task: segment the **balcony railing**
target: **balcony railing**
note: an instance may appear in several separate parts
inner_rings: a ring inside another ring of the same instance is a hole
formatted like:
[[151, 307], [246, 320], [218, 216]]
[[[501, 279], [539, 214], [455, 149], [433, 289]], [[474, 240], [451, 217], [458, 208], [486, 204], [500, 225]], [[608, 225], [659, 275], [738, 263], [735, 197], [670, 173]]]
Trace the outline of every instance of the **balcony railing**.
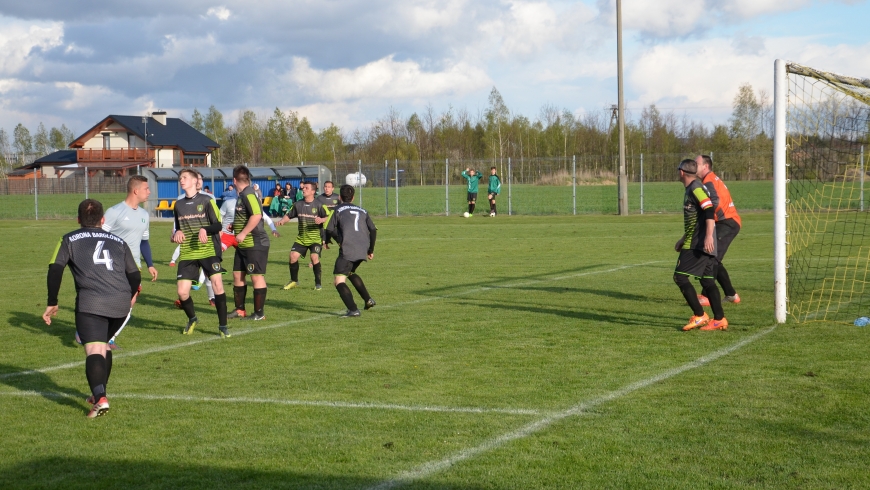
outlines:
[[153, 161], [155, 155], [154, 150], [149, 148], [147, 151], [143, 148], [122, 148], [120, 149], [77, 149], [77, 162], [84, 162], [115, 161]]

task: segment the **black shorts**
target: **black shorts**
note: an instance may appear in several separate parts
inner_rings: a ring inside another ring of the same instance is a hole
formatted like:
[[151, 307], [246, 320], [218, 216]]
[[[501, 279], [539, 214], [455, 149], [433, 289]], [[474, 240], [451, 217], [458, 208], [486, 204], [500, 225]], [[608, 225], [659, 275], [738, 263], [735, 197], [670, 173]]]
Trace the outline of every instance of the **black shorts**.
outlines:
[[497, 192], [489, 192], [488, 195], [488, 199], [493, 200], [497, 198], [498, 194]]
[[715, 277], [715, 268], [718, 263], [716, 257], [707, 254], [699, 250], [691, 249], [693, 250], [681, 250], [680, 255], [675, 270], [675, 274], [680, 274], [698, 278], [706, 277], [711, 278]]
[[127, 317], [111, 318], [93, 314], [80, 312], [75, 312], [75, 319], [76, 330], [83, 345], [96, 342], [107, 343], [115, 335]]
[[320, 255], [322, 246], [322, 244], [318, 243], [311, 245], [303, 245], [295, 241], [291, 248], [291, 252], [295, 252], [299, 253], [304, 258], [310, 249], [311, 254], [314, 255], [315, 254]]
[[359, 265], [364, 262], [364, 260], [350, 261], [345, 259], [343, 256], [339, 255], [336, 260], [334, 267], [333, 275], [338, 276], [348, 276], [355, 272]]
[[250, 275], [265, 275], [268, 261], [268, 249], [249, 249], [238, 248], [235, 252], [233, 272], [243, 272]]
[[469, 202], [474, 201], [476, 201], [477, 197], [477, 193], [468, 192], [467, 195], [467, 199]]
[[177, 280], [189, 280], [195, 283], [198, 282], [200, 274], [200, 267], [204, 272], [208, 278], [216, 274], [222, 274], [226, 272], [221, 266], [221, 259], [216, 256], [211, 256], [203, 259], [187, 260], [180, 260], [178, 263]]
[[740, 231], [740, 227], [735, 220], [729, 218], [716, 223], [717, 245], [717, 258], [719, 262], [721, 262], [730, 245], [739, 232]]

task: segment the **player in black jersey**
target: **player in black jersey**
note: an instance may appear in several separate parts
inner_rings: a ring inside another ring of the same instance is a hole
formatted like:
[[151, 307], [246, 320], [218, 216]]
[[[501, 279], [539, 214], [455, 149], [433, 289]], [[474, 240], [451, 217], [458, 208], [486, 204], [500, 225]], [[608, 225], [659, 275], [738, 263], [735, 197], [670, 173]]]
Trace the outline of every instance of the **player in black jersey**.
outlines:
[[267, 289], [265, 277], [270, 244], [269, 237], [263, 226], [263, 209], [250, 184], [250, 172], [246, 166], [240, 165], [233, 169], [233, 181], [239, 191], [232, 227], [238, 245], [236, 249], [233, 270], [233, 282], [235, 309], [228, 317], [235, 318], [246, 317], [245, 304], [247, 291], [246, 276], [250, 274], [254, 290], [254, 313], [246, 318], [253, 320], [265, 320], [264, 307]]
[[76, 292], [75, 317], [76, 330], [85, 348], [86, 356], [86, 376], [93, 395], [86, 400], [93, 405], [87, 416], [92, 419], [109, 411], [106, 390], [112, 366], [112, 351], [107, 349], [108, 341], [123, 324], [128, 313], [131, 309], [141, 281], [139, 268], [128, 245], [122, 238], [102, 230], [103, 218], [103, 206], [98, 200], [86, 199], [79, 204], [78, 217], [81, 228], [63, 236], [57, 246], [50, 262], [47, 279], [48, 291], [47, 307], [42, 317], [48, 326], [58, 310], [58, 296], [65, 266], [69, 265], [74, 279]]
[[310, 250], [315, 280], [315, 290], [321, 290], [321, 272], [320, 255], [323, 242], [322, 240], [320, 224], [324, 222], [327, 215], [325, 210], [315, 201], [316, 185], [312, 182], [301, 182], [300, 187], [303, 192], [303, 199], [295, 202], [288, 213], [276, 224], [280, 226], [288, 222], [293, 218], [298, 218], [298, 234], [292, 246], [289, 258], [290, 280], [283, 289], [288, 290], [298, 287], [299, 258], [305, 256]]
[[[325, 181], [323, 184], [324, 193], [318, 196], [315, 200], [326, 212], [328, 216], [332, 214], [335, 208], [341, 201], [339, 195], [334, 193], [334, 185], [332, 181]], [[323, 227], [321, 233], [324, 248], [329, 249], [329, 245], [331, 244], [331, 240]]]
[[[376, 304], [369, 294], [360, 276], [355, 272], [363, 261], [373, 259], [377, 230], [366, 210], [362, 208], [352, 204], [355, 192], [354, 186], [344, 185], [339, 189], [342, 203], [337, 206], [330, 217], [326, 228], [327, 232], [336, 239], [340, 246], [339, 254], [335, 262], [334, 271], [335, 278], [334, 284], [348, 311], [342, 317], [359, 317], [360, 313], [353, 299], [353, 295], [346, 284], [348, 278], [364, 301], [366, 311]], [[319, 219], [322, 223], [326, 219]]]

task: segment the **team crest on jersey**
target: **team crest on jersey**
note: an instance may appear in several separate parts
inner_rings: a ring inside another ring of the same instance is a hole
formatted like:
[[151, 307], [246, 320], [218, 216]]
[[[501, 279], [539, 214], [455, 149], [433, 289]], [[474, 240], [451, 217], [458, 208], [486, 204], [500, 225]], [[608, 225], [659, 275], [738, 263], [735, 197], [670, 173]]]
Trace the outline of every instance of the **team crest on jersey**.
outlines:
[[218, 263], [213, 263], [212, 266], [213, 270], [217, 272], [219, 272], [221, 268], [220, 264]]
[[247, 269], [249, 273], [253, 273], [254, 271], [254, 264], [248, 264], [247, 267]]
[[204, 206], [202, 204], [198, 204], [196, 210], [197, 208], [197, 212], [202, 212], [204, 210]]

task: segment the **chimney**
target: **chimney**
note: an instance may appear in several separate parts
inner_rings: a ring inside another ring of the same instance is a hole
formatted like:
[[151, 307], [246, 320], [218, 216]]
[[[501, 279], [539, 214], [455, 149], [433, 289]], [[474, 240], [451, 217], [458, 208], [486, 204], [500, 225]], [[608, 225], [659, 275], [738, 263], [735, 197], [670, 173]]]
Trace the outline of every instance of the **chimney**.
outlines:
[[153, 112], [151, 115], [154, 120], [161, 124], [165, 126], [166, 124], [166, 114], [168, 114], [164, 111], [156, 111], [158, 112]]

